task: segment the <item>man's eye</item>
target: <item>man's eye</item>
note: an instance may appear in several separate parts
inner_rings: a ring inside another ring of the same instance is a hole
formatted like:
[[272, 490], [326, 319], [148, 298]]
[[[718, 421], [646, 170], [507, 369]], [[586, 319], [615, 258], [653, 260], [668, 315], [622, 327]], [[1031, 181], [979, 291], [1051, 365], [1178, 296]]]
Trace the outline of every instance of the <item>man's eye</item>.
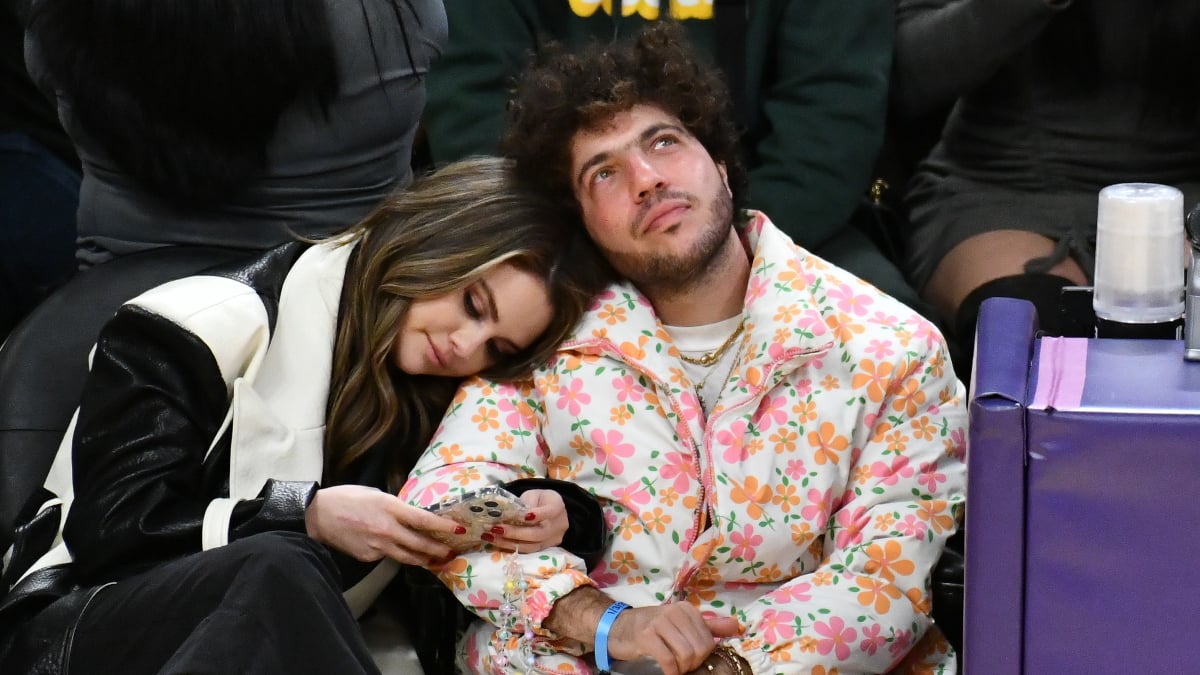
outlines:
[[611, 176], [613, 172], [609, 169], [601, 169], [596, 171], [593, 175], [592, 180], [593, 183], [600, 182], [607, 179]]
[[657, 139], [654, 143], [654, 148], [660, 148], [670, 146], [676, 144], [676, 141], [673, 137], [665, 136]]

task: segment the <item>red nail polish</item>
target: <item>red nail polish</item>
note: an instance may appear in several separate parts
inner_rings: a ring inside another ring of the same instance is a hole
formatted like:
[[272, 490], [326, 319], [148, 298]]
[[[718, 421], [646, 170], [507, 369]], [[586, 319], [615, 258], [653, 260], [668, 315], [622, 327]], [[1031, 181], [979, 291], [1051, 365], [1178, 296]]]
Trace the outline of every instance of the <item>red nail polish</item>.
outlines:
[[484, 533], [479, 536], [485, 541], [490, 542], [494, 540], [494, 536], [492, 534], [488, 533]]
[[531, 512], [532, 513], [528, 513], [523, 517], [527, 521], [531, 521], [535, 519], [536, 518], [536, 514]]
[[467, 530], [464, 526], [460, 525], [455, 528], [455, 534], [460, 535], [466, 534]]
[[491, 527], [491, 532], [497, 535], [503, 535], [504, 533], [504, 528], [500, 526], [496, 526], [492, 528]]

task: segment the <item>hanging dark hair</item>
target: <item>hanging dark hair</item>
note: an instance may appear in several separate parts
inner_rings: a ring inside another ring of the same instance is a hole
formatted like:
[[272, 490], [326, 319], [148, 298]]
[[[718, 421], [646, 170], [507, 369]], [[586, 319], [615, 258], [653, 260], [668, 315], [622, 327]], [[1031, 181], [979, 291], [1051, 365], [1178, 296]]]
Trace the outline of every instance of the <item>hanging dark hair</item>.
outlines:
[[[1149, 2], [1103, 3], [1099, 8], [1095, 2], [1074, 3], [1060, 14], [1047, 29], [1043, 42], [1054, 57], [1043, 61], [1051, 64], [1055, 75], [1075, 88], [1098, 89], [1111, 77], [1138, 81], [1147, 91], [1143, 120], [1165, 117], [1177, 120], [1200, 123], [1200, 60], [1196, 37], [1200, 32], [1200, 3], [1195, 0], [1156, 0]], [[1121, 47], [1119, 58], [1113, 46]]]
[[171, 201], [197, 206], [214, 204], [245, 188], [264, 172], [267, 147], [283, 110], [305, 97], [324, 108], [337, 90], [337, 70], [324, 0], [39, 0], [33, 7], [28, 27], [46, 71], [69, 105], [81, 131], [145, 188]]

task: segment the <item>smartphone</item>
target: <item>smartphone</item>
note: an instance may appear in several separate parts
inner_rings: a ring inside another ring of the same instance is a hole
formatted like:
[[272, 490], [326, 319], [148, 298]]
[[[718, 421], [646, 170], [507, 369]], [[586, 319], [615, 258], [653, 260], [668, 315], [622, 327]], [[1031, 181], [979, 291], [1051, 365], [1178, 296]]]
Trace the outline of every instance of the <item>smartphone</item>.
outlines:
[[498, 486], [492, 486], [447, 498], [428, 507], [429, 511], [438, 515], [451, 518], [466, 528], [466, 533], [462, 534], [435, 532], [433, 536], [458, 551], [466, 551], [486, 543], [481, 538], [482, 534], [503, 523], [522, 523], [527, 509], [517, 496]]

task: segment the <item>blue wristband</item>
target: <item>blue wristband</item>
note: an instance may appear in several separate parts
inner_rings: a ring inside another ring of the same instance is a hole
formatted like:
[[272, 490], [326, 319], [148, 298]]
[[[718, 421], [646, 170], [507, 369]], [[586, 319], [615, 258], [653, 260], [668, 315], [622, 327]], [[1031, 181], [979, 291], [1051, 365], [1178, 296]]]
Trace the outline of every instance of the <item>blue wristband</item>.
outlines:
[[608, 673], [611, 668], [608, 650], [608, 637], [610, 629], [617, 616], [630, 606], [621, 602], [615, 602], [606, 609], [599, 622], [596, 631], [594, 650], [596, 664], [601, 673]]

